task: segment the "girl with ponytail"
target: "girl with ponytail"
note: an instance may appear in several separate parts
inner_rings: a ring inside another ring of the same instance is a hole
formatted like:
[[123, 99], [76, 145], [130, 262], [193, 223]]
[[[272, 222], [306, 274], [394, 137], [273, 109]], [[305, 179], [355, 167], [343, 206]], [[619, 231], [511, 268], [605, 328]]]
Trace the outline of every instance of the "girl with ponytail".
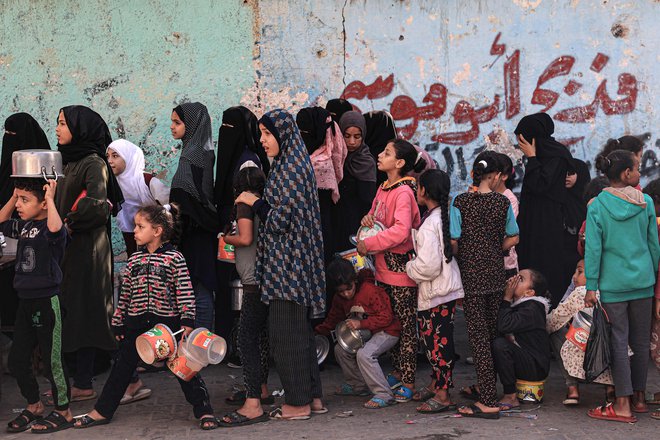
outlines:
[[419, 331], [428, 360], [432, 367], [431, 384], [416, 394], [415, 400], [427, 400], [416, 410], [422, 413], [433, 413], [455, 407], [449, 396], [449, 390], [452, 386], [452, 373], [454, 362], [454, 348], [453, 335], [456, 300], [464, 296], [459, 267], [452, 254], [449, 224], [449, 207], [450, 179], [444, 171], [434, 169], [423, 172], [418, 180], [417, 201], [420, 206], [424, 206], [428, 209], [422, 218], [420, 228], [411, 230], [416, 257], [406, 264], [406, 272], [411, 279], [418, 283], [417, 316]]

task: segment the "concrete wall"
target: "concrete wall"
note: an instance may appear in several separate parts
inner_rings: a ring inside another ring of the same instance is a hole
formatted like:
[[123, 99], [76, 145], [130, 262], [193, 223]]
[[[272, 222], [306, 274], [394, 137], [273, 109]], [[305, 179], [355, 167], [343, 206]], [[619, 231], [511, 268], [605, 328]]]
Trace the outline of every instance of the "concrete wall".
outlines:
[[523, 115], [545, 109], [556, 119], [556, 137], [568, 144], [576, 157], [591, 160], [608, 137], [649, 133], [643, 181], [657, 176], [658, 110], [655, 102], [659, 88], [657, 43], [660, 6], [658, 0], [488, 0], [234, 0], [142, 1], [102, 0], [3, 0], [0, 4], [0, 120], [17, 111], [29, 111], [42, 123], [54, 145], [54, 124], [59, 107], [80, 102], [95, 108], [108, 122], [115, 137], [125, 137], [144, 147], [149, 169], [172, 175], [179, 154], [168, 130], [170, 109], [184, 100], [200, 100], [210, 108], [216, 134], [223, 109], [241, 102], [259, 114], [272, 107], [287, 107], [293, 111], [343, 95], [364, 111], [386, 109], [392, 113], [402, 134], [428, 149], [443, 168], [451, 166], [455, 192], [467, 186], [466, 175], [476, 150], [485, 144], [485, 136], [500, 128], [510, 133]]

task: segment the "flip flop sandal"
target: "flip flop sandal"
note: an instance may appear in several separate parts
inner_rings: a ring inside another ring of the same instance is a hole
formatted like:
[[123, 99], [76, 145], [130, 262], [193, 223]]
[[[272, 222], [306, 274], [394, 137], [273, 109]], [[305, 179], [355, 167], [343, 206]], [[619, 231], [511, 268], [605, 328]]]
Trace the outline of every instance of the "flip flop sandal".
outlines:
[[473, 384], [466, 388], [470, 391], [469, 392], [464, 388], [463, 387], [460, 391], [460, 395], [466, 398], [477, 401], [480, 399], [480, 395], [476, 387], [477, 386]]
[[658, 420], [660, 420], [660, 411], [655, 411], [650, 414], [651, 419], [652, 418]]
[[660, 399], [656, 399], [655, 397], [655, 393], [649, 392], [647, 392], [645, 398], [646, 396], [645, 400], [648, 406], [649, 405], [660, 405]]
[[86, 414], [74, 420], [79, 424], [74, 424], [74, 429], [82, 429], [91, 427], [96, 426], [105, 425], [110, 423], [110, 419], [94, 419]]
[[[445, 405], [438, 401], [434, 398], [430, 398], [425, 401], [422, 406], [416, 408], [417, 412], [424, 414], [432, 414], [446, 412], [452, 410], [456, 410], [456, 404]], [[423, 405], [427, 405], [428, 410], [421, 409]]]
[[132, 403], [137, 401], [146, 399], [152, 395], [152, 391], [151, 389], [143, 387], [139, 389], [132, 395], [125, 393], [120, 402], [120, 405], [124, 405]]
[[390, 389], [394, 390], [402, 386], [403, 384], [400, 379], [397, 379], [394, 375], [390, 374], [388, 374], [386, 379], [387, 379], [388, 384], [390, 387]]
[[387, 401], [383, 399], [377, 397], [373, 397], [363, 405], [365, 408], [370, 409], [381, 409], [396, 404], [396, 400], [391, 400]]
[[565, 399], [562, 401], [563, 405], [568, 406], [574, 406], [579, 405], [579, 397], [571, 397], [567, 395]]
[[473, 412], [471, 413], [458, 412], [462, 417], [471, 418], [478, 418], [492, 420], [496, 420], [500, 418], [500, 414], [499, 411], [490, 413], [484, 412], [475, 404], [460, 407], [463, 409], [468, 408]]
[[282, 409], [283, 408], [279, 407], [268, 413], [270, 419], [277, 420], [295, 421], [302, 420], [308, 420], [312, 417], [309, 415], [296, 416], [288, 417], [284, 417], [282, 414]]
[[262, 422], [266, 422], [270, 420], [268, 414], [264, 413], [257, 417], [253, 418], [249, 418], [241, 414], [234, 410], [233, 412], [226, 414], [223, 418], [219, 419], [219, 426], [224, 427], [234, 427], [250, 425]]
[[497, 406], [498, 405], [501, 412], [505, 412], [516, 411], [520, 409], [520, 405], [514, 405], [507, 403], [502, 402], [498, 402]]
[[38, 421], [44, 417], [40, 415], [37, 415], [26, 409], [25, 409], [14, 419], [7, 424], [7, 432], [12, 433], [16, 433], [23, 432], [29, 429], [35, 421]]
[[[65, 417], [53, 410], [47, 417], [32, 424], [31, 433], [36, 434], [45, 434], [57, 432], [66, 429], [73, 427], [75, 421], [67, 421]], [[45, 426], [45, 429], [35, 429], [36, 426]]]
[[612, 421], [628, 423], [637, 423], [637, 418], [633, 416], [621, 416], [617, 415], [613, 407], [613, 404], [605, 404], [607, 405], [597, 407], [588, 411], [587, 414], [590, 417], [596, 419]]
[[413, 395], [413, 391], [411, 389], [404, 386], [400, 386], [394, 393], [394, 397], [397, 403], [404, 403], [408, 402], [412, 399]]
[[325, 414], [329, 412], [328, 408], [327, 407], [323, 407], [317, 410], [312, 409], [311, 412], [311, 413], [316, 415]]
[[367, 390], [360, 390], [356, 391], [352, 386], [344, 382], [340, 387], [340, 388], [336, 390], [334, 394], [340, 396], [353, 396], [364, 397], [370, 395], [370, 392]]
[[[229, 397], [225, 399], [225, 403], [234, 406], [241, 406], [245, 403], [246, 399], [246, 391], [237, 391]], [[275, 399], [272, 395], [268, 395], [270, 396], [260, 398], [260, 403], [263, 405], [272, 405], [275, 403]]]
[[421, 402], [425, 402], [435, 396], [435, 392], [434, 392], [427, 387], [425, 387], [420, 390], [414, 394], [412, 400], [414, 401]]
[[219, 420], [215, 417], [210, 416], [212, 417], [204, 417], [200, 419], [200, 429], [205, 430], [212, 430], [217, 429], [220, 425]]

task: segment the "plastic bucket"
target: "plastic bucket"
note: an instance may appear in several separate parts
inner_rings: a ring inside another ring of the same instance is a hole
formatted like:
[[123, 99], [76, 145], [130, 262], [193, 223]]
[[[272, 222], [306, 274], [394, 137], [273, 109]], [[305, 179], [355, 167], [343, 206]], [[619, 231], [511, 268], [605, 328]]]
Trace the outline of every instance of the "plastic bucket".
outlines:
[[150, 365], [158, 361], [162, 361], [169, 358], [173, 358], [177, 352], [177, 342], [171, 329], [166, 324], [156, 324], [154, 327], [136, 338], [136, 349], [141, 359], [146, 363]]
[[581, 351], [585, 352], [587, 343], [589, 337], [592, 318], [593, 317], [583, 311], [579, 311], [574, 317], [572, 322], [569, 326], [569, 328], [566, 334], [566, 339], [578, 347]]
[[204, 366], [211, 364], [218, 364], [223, 360], [227, 352], [227, 345], [225, 339], [211, 332], [205, 328], [197, 328], [190, 333], [185, 342], [186, 350], [190, 355], [191, 359], [199, 362]]
[[365, 268], [371, 268], [370, 262], [367, 258], [360, 255], [359, 254], [356, 249], [353, 249], [341, 252], [338, 255], [344, 259], [345, 259], [353, 264], [355, 270], [357, 271], [361, 270]]
[[224, 239], [224, 235], [220, 235], [218, 239], [218, 247], [217, 260], [230, 263], [235, 263], [235, 247], [226, 243]]
[[205, 366], [192, 359], [192, 358], [186, 350], [184, 345], [180, 345], [177, 356], [167, 362], [167, 366], [175, 376], [185, 381], [189, 381]]
[[544, 395], [544, 381], [532, 381], [516, 380], [516, 390], [517, 398], [521, 401], [526, 402], [537, 403], [541, 403], [543, 399]]

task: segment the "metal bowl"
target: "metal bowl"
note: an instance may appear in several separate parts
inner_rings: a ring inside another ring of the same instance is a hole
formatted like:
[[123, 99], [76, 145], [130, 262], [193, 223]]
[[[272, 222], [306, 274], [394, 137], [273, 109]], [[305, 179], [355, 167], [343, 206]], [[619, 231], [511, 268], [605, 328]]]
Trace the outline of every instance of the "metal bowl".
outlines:
[[370, 330], [364, 329], [350, 330], [347, 325], [345, 320], [336, 325], [334, 336], [336, 338], [337, 342], [343, 349], [349, 353], [354, 354], [361, 348], [364, 347], [365, 343], [370, 339], [372, 335]]
[[326, 336], [320, 335], [316, 335], [315, 338], [316, 345], [317, 361], [320, 366], [328, 355], [330, 350], [330, 342]]
[[243, 295], [244, 291], [243, 290], [243, 286], [239, 278], [230, 283], [231, 286], [232, 298], [231, 306], [233, 311], [240, 311], [242, 308]]
[[63, 169], [61, 153], [57, 151], [43, 149], [39, 150], [22, 150], [13, 152], [12, 157], [12, 177], [37, 178], [42, 177], [45, 179], [56, 179], [63, 176]]

